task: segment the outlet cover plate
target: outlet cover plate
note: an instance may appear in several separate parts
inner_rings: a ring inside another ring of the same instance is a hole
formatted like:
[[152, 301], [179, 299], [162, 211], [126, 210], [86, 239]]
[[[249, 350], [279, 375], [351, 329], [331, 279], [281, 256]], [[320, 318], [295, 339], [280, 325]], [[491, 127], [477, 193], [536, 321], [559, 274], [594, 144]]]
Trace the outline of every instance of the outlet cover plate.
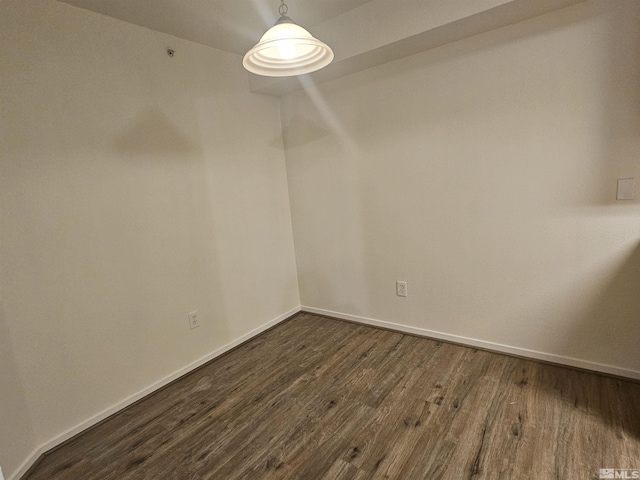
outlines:
[[198, 311], [192, 311], [194, 312], [188, 313], [189, 326], [191, 330], [200, 326], [200, 322], [199, 315]]
[[402, 297], [407, 297], [407, 282], [405, 281], [397, 281], [396, 284], [396, 295]]

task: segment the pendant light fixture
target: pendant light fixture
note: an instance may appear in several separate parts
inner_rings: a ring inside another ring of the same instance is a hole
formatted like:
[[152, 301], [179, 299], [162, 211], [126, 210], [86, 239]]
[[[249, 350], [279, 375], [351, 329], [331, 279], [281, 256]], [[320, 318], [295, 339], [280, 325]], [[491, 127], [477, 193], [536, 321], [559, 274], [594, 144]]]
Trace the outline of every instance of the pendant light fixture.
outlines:
[[306, 30], [298, 25], [286, 15], [288, 11], [287, 5], [282, 0], [279, 9], [280, 18], [262, 37], [258, 43], [245, 54], [242, 65], [249, 71], [259, 75], [274, 77], [284, 77], [310, 73], [326, 66], [333, 60], [334, 56], [333, 52], [329, 46], [314, 37]]

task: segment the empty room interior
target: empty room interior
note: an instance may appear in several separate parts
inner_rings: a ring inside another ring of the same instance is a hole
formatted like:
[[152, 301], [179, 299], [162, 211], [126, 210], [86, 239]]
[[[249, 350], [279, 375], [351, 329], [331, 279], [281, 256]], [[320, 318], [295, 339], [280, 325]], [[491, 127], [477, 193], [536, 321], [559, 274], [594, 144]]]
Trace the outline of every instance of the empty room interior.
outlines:
[[[640, 0], [0, 0], [0, 480], [245, 479], [440, 479], [447, 480], [640, 478]], [[289, 19], [313, 35], [297, 43], [321, 53], [313, 71], [291, 70], [287, 51], [272, 64], [259, 55], [270, 41], [264, 33], [296, 26]]]

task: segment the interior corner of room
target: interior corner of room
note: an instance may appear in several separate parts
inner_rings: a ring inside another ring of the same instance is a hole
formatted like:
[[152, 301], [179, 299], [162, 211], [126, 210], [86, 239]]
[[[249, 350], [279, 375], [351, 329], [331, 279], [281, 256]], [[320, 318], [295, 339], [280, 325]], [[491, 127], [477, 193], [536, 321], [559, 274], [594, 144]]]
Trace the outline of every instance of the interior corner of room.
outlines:
[[[334, 49], [334, 63], [303, 78], [258, 78], [242, 69], [242, 54], [274, 20], [278, 1], [217, 2], [170, 32], [161, 31], [162, 12], [137, 11], [124, 1], [63, 0], [5, 0], [0, 3], [0, 426], [0, 464], [6, 480], [18, 480], [45, 452], [146, 395], [295, 314], [304, 311], [529, 358], [640, 380], [640, 7], [637, 0], [505, 0], [434, 2], [372, 0], [330, 1], [321, 9], [305, 13], [306, 2], [289, 0], [290, 14]], [[217, 38], [207, 37], [216, 6], [251, 14], [253, 32], [246, 36], [242, 25], [216, 24]], [[252, 10], [262, 4], [264, 19]]]

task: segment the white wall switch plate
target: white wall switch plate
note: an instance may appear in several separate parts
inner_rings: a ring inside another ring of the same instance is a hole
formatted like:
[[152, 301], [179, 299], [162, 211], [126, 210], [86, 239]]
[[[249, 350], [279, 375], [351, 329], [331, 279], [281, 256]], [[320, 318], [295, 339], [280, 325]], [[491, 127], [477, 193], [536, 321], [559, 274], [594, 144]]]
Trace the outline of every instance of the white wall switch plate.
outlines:
[[634, 200], [634, 178], [626, 178], [624, 179], [618, 179], [617, 184], [617, 195], [616, 200]]

